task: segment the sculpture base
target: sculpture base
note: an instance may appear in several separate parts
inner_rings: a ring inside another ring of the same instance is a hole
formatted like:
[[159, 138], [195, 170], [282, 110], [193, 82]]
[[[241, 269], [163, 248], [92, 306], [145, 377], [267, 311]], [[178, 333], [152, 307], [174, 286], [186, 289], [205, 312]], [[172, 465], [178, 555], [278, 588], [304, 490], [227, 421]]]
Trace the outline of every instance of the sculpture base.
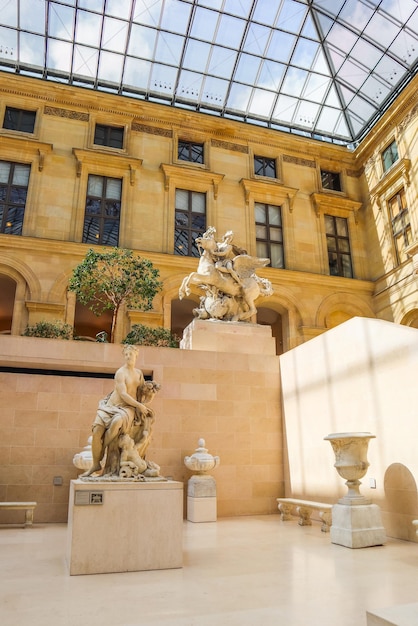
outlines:
[[216, 320], [203, 320], [195, 319], [183, 330], [183, 337], [180, 343], [180, 349], [253, 354], [276, 355], [276, 343], [270, 326], [254, 324], [245, 322], [231, 322]]
[[332, 524], [330, 534], [332, 543], [351, 548], [361, 548], [375, 546], [384, 544], [386, 540], [386, 534], [381, 521], [380, 508], [375, 504], [351, 506], [340, 504], [335, 504], [332, 509]]
[[85, 482], [81, 480], [72, 480], [70, 488], [67, 547], [67, 559], [70, 575], [77, 575], [182, 568], [183, 494], [183, 484], [175, 481], [137, 483], [131, 482]]
[[188, 480], [187, 505], [187, 520], [195, 523], [208, 522], [213, 522], [217, 520], [217, 510], [216, 483], [212, 476], [204, 476], [194, 475]]

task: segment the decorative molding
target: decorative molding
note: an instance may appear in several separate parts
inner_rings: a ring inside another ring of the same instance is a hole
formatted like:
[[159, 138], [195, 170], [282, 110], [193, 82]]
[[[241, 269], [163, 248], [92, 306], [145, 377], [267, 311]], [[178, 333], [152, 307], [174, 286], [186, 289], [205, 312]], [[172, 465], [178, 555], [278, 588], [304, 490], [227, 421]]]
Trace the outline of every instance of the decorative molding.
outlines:
[[112, 166], [113, 162], [113, 169], [120, 171], [124, 169], [129, 171], [129, 180], [132, 187], [135, 183], [137, 169], [142, 166], [142, 159], [118, 155], [112, 155], [95, 150], [81, 149], [73, 148], [73, 153], [76, 160], [76, 173], [77, 177], [81, 177], [83, 169], [83, 165], [86, 164], [90, 166], [99, 164], [103, 165]]
[[294, 200], [299, 190], [299, 189], [283, 185], [275, 181], [266, 180], [266, 181], [247, 179], [242, 178], [240, 181], [244, 189], [245, 199], [247, 206], [254, 195], [258, 198], [263, 199], [268, 195], [269, 197], [273, 196], [278, 202], [287, 202], [290, 214], [293, 210]]
[[362, 203], [345, 198], [338, 197], [320, 193], [312, 193], [310, 197], [312, 202], [313, 207], [317, 217], [319, 218], [321, 214], [327, 212], [332, 215], [334, 215], [339, 211], [345, 212], [348, 215], [352, 213], [354, 214], [355, 223], [358, 224], [358, 212], [362, 207]]
[[224, 174], [220, 174], [205, 170], [199, 169], [192, 169], [188, 167], [184, 167], [175, 165], [170, 165], [162, 163], [160, 167], [164, 174], [165, 184], [165, 190], [169, 191], [171, 180], [178, 184], [187, 185], [186, 188], [190, 188], [190, 183], [194, 185], [199, 185], [206, 190], [212, 186], [214, 198], [216, 200], [218, 196], [219, 184], [224, 179]]
[[44, 106], [44, 114], [53, 116], [60, 117], [82, 121], [89, 122], [89, 114], [67, 109], [49, 106]]
[[355, 170], [347, 169], [346, 172], [347, 176], [349, 176], [355, 178], [360, 178], [364, 172], [364, 168], [360, 168], [359, 170]]
[[227, 150], [239, 152], [244, 154], [248, 154], [249, 152], [248, 146], [244, 145], [237, 144], [232, 142], [216, 139], [211, 139], [211, 146]]
[[159, 127], [148, 126], [137, 122], [133, 122], [131, 127], [132, 131], [145, 133], [169, 138], [173, 138], [173, 131]]
[[293, 156], [289, 155], [283, 154], [283, 162], [285, 162], [295, 164], [301, 166], [312, 168], [316, 168], [316, 162], [311, 160]]
[[418, 113], [418, 104], [412, 108], [412, 109], [404, 118], [399, 124], [397, 129], [401, 132], [405, 129], [416, 116]]
[[375, 200], [380, 210], [382, 205], [382, 196], [384, 196], [391, 187], [399, 181], [407, 188], [410, 184], [410, 177], [411, 161], [408, 159], [402, 159], [397, 162], [386, 172], [384, 174], [378, 184], [370, 190], [370, 194], [373, 203]]

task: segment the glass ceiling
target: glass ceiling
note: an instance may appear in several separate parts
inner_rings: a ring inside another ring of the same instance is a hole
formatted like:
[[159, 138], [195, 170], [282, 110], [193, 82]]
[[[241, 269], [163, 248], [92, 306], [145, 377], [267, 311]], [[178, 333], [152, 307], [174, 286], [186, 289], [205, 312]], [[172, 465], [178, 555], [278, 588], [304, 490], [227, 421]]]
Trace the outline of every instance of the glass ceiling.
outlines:
[[362, 139], [400, 91], [417, 72], [418, 46], [418, 0], [0, 0], [0, 70], [121, 94], [344, 144], [355, 144]]

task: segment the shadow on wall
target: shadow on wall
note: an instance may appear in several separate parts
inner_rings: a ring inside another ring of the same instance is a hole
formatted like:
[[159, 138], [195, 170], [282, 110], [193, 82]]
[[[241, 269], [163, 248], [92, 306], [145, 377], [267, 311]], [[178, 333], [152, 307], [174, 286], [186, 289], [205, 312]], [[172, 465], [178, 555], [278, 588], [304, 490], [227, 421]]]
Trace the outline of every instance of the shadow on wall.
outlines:
[[[397, 526], [397, 534], [398, 538], [406, 540], [414, 540], [415, 529], [412, 525], [412, 519], [418, 519], [418, 494], [417, 485], [414, 476], [406, 466], [401, 463], [393, 463], [387, 469], [384, 476], [384, 487], [386, 499], [386, 505], [382, 502], [382, 508], [393, 517]], [[391, 534], [388, 528], [388, 534]]]

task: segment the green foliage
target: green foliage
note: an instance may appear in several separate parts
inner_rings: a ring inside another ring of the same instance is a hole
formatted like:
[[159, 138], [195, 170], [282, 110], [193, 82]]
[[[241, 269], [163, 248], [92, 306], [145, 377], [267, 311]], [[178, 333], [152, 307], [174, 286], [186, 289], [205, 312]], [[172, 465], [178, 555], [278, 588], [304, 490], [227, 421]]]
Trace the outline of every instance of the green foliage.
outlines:
[[139, 345], [178, 348], [179, 342], [179, 338], [171, 333], [169, 330], [161, 327], [152, 327], [141, 324], [135, 324], [122, 343]]
[[73, 274], [69, 282], [69, 290], [75, 292], [77, 298], [82, 304], [87, 306], [95, 315], [99, 316], [107, 310], [113, 310], [112, 333], [112, 338], [116, 319], [120, 306], [124, 303], [127, 307], [143, 311], [151, 310], [154, 296], [162, 289], [162, 284], [159, 280], [159, 272], [149, 260], [134, 256], [133, 251], [119, 248], [113, 248], [104, 252], [100, 252], [89, 249], [84, 260], [73, 270]]
[[32, 326], [27, 326], [22, 336], [34, 337], [53, 338], [68, 340], [72, 339], [73, 333], [73, 327], [66, 323], [59, 321], [48, 322], [43, 320], [38, 322]]

